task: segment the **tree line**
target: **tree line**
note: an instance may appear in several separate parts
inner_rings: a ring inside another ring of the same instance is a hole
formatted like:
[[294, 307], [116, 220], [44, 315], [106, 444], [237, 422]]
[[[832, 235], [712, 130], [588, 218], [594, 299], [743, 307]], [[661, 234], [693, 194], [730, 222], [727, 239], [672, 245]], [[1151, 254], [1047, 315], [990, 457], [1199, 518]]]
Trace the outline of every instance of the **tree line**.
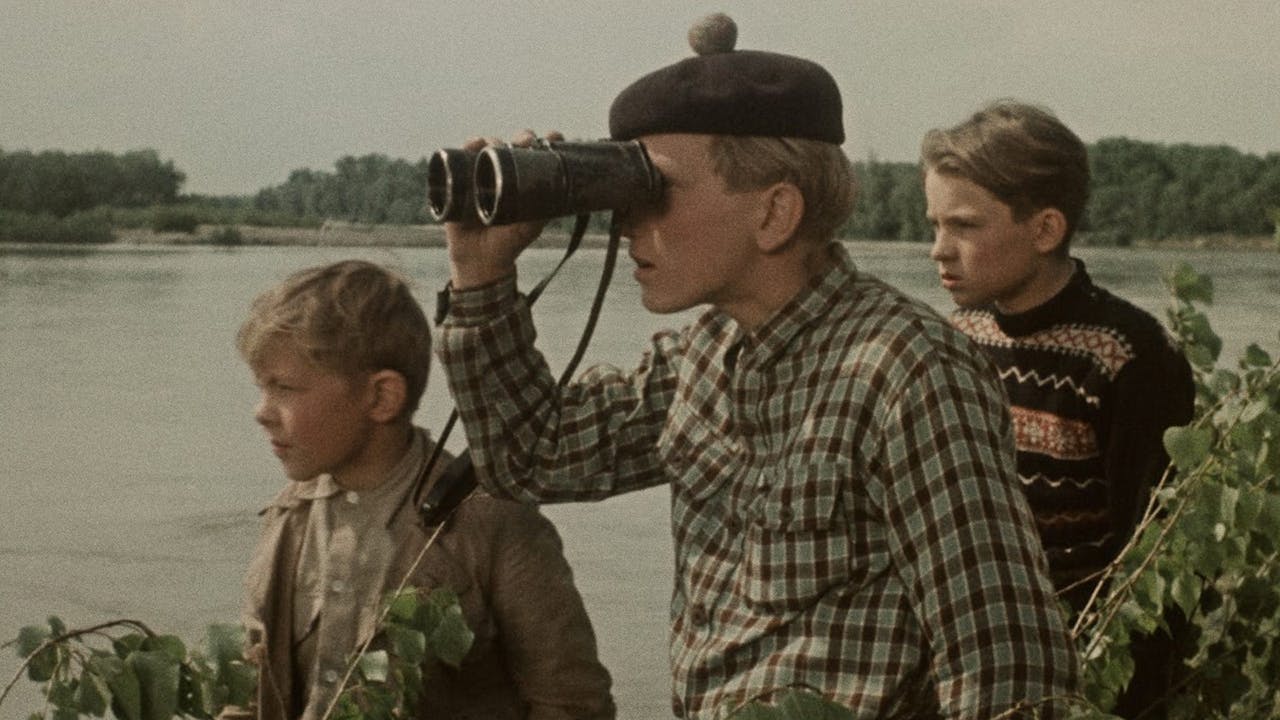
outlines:
[[28, 151], [6, 152], [0, 149], [0, 209], [34, 215], [46, 214], [61, 218], [71, 214], [101, 206], [132, 208], [175, 202], [186, 176], [175, 167], [172, 160], [162, 160], [154, 149], [144, 149], [117, 154], [102, 151], [71, 153], [55, 150], [36, 153]]
[[[328, 219], [367, 224], [419, 224], [431, 222], [424, 205], [427, 159], [411, 162], [378, 154], [341, 157], [331, 170], [297, 169], [283, 182], [247, 196], [211, 197], [180, 194], [185, 175], [152, 149], [124, 153], [0, 152], [0, 212], [60, 218], [107, 208], [139, 208], [184, 205], [196, 222], [317, 225]], [[1280, 204], [1280, 153], [1251, 155], [1226, 146], [1155, 143], [1112, 137], [1089, 146], [1093, 177], [1092, 195], [1080, 228], [1081, 244], [1129, 244], [1135, 240], [1221, 234], [1251, 236], [1273, 233]], [[854, 163], [861, 187], [856, 210], [840, 234], [847, 238], [929, 241], [919, 167], [913, 162], [886, 162], [871, 158]], [[109, 223], [119, 223], [128, 213], [105, 213]], [[605, 230], [603, 214], [595, 219], [594, 231]], [[557, 224], [567, 230], [568, 220]]]
[[[1127, 245], [1138, 239], [1161, 240], [1170, 238], [1221, 234], [1247, 236], [1265, 235], [1274, 231], [1280, 200], [1280, 152], [1257, 157], [1227, 146], [1169, 145], [1112, 137], [1088, 146], [1092, 173], [1091, 196], [1078, 232], [1083, 243]], [[861, 185], [859, 203], [843, 234], [859, 238], [928, 241], [931, 231], [924, 217], [925, 203], [919, 167], [914, 163], [879, 162], [873, 159], [856, 164]]]
[[[1093, 177], [1092, 196], [1079, 230], [1083, 243], [1128, 245], [1134, 240], [1221, 234], [1252, 236], [1272, 233], [1275, 221], [1271, 215], [1280, 204], [1280, 152], [1261, 156], [1244, 153], [1228, 146], [1168, 145], [1114, 137], [1089, 146]], [[365, 223], [428, 223], [422, 197], [426, 176], [426, 159], [413, 164], [379, 155], [339, 159], [333, 172], [296, 170], [285, 183], [261, 190], [253, 199], [257, 209], [300, 216], [329, 217]], [[883, 162], [873, 158], [854, 163], [860, 186], [858, 205], [841, 235], [852, 238], [927, 241], [931, 238], [918, 164], [909, 162]]]

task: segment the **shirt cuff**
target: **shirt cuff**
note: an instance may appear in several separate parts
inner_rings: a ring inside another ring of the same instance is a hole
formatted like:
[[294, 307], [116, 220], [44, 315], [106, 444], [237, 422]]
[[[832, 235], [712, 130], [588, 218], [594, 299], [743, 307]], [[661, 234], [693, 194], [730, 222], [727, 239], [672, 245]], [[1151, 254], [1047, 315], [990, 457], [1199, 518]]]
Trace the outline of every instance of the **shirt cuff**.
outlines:
[[438, 293], [437, 298], [436, 323], [457, 326], [470, 326], [481, 325], [511, 310], [515, 304], [517, 297], [516, 276], [514, 274], [485, 285], [460, 290], [452, 287], [451, 283]]

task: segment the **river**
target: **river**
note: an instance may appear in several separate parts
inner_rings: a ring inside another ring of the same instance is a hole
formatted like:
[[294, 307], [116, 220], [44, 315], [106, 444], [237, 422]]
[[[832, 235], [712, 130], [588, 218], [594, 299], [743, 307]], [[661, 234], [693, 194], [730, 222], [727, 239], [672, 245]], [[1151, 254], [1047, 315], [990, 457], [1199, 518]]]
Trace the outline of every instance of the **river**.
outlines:
[[[156, 629], [197, 642], [207, 624], [236, 620], [242, 570], [256, 537], [257, 513], [283, 481], [277, 462], [251, 416], [256, 391], [232, 344], [236, 329], [252, 297], [293, 270], [350, 256], [388, 263], [412, 275], [429, 314], [447, 273], [444, 250], [416, 248], [249, 247], [237, 248], [129, 246], [47, 247], [0, 245], [0, 505], [0, 639], [16, 637], [18, 628], [56, 613], [73, 628], [123, 616], [143, 620]], [[658, 488], [597, 503], [545, 508], [560, 530], [596, 630], [623, 718], [669, 717], [666, 628], [672, 564], [667, 491]], [[1208, 316], [1225, 342], [1225, 364], [1253, 341], [1274, 354], [1279, 348], [1280, 256], [1273, 252], [1083, 248], [1080, 252], [1096, 281], [1163, 318], [1169, 300], [1159, 275], [1184, 260], [1213, 277], [1218, 293]], [[585, 249], [574, 258], [534, 309], [542, 346], [554, 369], [566, 362], [582, 326], [603, 252]], [[587, 360], [631, 366], [651, 332], [690, 316], [657, 317], [642, 310], [629, 263], [623, 257]], [[951, 303], [939, 288], [924, 244], [851, 244], [858, 265], [945, 311]], [[434, 429], [441, 427], [451, 405], [437, 369], [416, 421]], [[536, 249], [521, 259], [521, 277], [526, 288], [558, 259], [558, 251]], [[0, 718], [20, 718], [36, 707], [34, 690], [25, 686], [0, 709]], [[18, 663], [10, 648], [0, 659], [0, 678], [7, 683]]]

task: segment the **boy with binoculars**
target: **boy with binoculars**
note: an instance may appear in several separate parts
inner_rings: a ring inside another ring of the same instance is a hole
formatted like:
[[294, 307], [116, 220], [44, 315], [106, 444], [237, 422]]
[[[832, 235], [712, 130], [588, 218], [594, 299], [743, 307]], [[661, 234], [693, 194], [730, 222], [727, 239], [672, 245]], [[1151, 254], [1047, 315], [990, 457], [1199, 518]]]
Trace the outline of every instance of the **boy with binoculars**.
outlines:
[[[534, 345], [535, 331], [526, 300], [517, 290], [515, 260], [540, 231], [539, 222], [485, 225], [471, 219], [446, 223], [452, 273], [437, 348], [462, 418], [481, 483], [496, 494], [530, 502], [589, 501], [657, 485], [669, 485], [676, 570], [670, 641], [675, 716], [710, 719], [796, 686], [813, 689], [863, 718], [1059, 716], [1076, 683], [1076, 656], [1053, 594], [1039, 540], [1016, 476], [1010, 418], [996, 375], [979, 348], [935, 312], [858, 270], [834, 235], [853, 209], [854, 177], [840, 145], [844, 140], [840, 92], [828, 72], [809, 60], [768, 52], [732, 50], [737, 31], [725, 16], [714, 16], [690, 33], [699, 54], [644, 76], [622, 91], [609, 111], [612, 140], [640, 141], [662, 182], [661, 197], [625, 207], [618, 215], [647, 310], [663, 314], [708, 305], [688, 327], [656, 334], [633, 370], [599, 366], [561, 388]], [[476, 138], [465, 149], [477, 152], [493, 143]], [[513, 142], [525, 146], [535, 139], [526, 131]]]

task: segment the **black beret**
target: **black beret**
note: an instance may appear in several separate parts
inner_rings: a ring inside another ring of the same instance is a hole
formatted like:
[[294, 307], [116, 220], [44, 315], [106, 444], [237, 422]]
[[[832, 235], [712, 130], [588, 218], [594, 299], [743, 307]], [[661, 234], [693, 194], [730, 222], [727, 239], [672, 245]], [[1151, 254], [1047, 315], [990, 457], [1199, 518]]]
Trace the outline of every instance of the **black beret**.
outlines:
[[770, 52], [733, 50], [737, 29], [728, 17], [718, 13], [703, 19], [690, 30], [689, 37], [697, 55], [645, 75], [624, 89], [614, 100], [609, 113], [610, 136], [616, 140], [631, 140], [643, 135], [667, 133], [688, 133], [803, 138], [838, 144], [844, 143], [841, 95], [833, 78], [821, 65], [801, 58]]

